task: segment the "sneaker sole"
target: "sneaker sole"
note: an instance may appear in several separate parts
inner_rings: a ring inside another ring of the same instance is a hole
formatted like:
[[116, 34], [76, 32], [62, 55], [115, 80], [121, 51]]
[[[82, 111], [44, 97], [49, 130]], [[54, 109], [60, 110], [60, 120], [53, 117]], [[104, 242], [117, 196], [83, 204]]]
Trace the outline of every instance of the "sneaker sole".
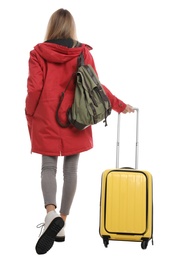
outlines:
[[64, 242], [65, 240], [65, 236], [61, 236], [60, 238], [60, 236], [56, 236], [55, 238], [55, 242]]
[[38, 255], [39, 254], [44, 254], [48, 252], [46, 251], [49, 251], [53, 245], [57, 234], [63, 227], [64, 226], [64, 222], [62, 218], [60, 217], [58, 217], [54, 219], [53, 220], [48, 227], [41, 237], [39, 239], [37, 243], [35, 248]]

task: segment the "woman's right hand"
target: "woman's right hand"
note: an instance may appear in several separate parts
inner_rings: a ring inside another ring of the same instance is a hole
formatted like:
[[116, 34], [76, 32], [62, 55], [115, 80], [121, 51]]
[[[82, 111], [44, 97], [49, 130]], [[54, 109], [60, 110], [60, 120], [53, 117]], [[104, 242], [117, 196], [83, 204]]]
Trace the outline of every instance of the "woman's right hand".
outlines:
[[135, 111], [133, 107], [131, 105], [127, 104], [126, 107], [126, 108], [121, 112], [125, 114], [128, 113], [133, 113]]

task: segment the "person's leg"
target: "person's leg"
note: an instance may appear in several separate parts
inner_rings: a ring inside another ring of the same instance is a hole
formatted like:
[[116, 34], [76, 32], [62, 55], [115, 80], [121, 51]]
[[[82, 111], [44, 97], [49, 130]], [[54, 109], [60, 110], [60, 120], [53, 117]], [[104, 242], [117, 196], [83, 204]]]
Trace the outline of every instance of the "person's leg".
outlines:
[[77, 181], [77, 173], [79, 157], [79, 154], [74, 154], [76, 155], [66, 156], [64, 157], [63, 170], [64, 184], [63, 182], [62, 198], [61, 203], [60, 214], [64, 221], [66, 220], [67, 215], [69, 215], [70, 209], [72, 204], [76, 189]]
[[45, 207], [47, 211], [47, 213], [55, 209], [57, 205], [56, 204], [56, 198], [57, 186], [56, 179], [57, 163], [58, 157], [54, 156], [44, 156], [43, 154], [42, 158], [42, 162], [41, 181], [41, 185], [43, 194], [44, 202]]
[[57, 190], [56, 179], [57, 157], [47, 156], [42, 156], [42, 165], [41, 180], [41, 184], [44, 200], [45, 207], [47, 211], [47, 214], [45, 218], [44, 230], [36, 245], [35, 249], [38, 254], [44, 254], [53, 246], [56, 236], [63, 227], [64, 226], [64, 222], [62, 218], [57, 214], [55, 210], [56, 206], [56, 192]]
[[[75, 154], [77, 155], [73, 155], [64, 157], [63, 172], [64, 181], [63, 185], [62, 196], [60, 212], [60, 215], [64, 221], [65, 223], [68, 213], [69, 215], [70, 209], [72, 204], [76, 189], [77, 181], [77, 172], [78, 166], [79, 154]], [[65, 241], [65, 233], [64, 229], [65, 225], [64, 226], [61, 230], [57, 235], [55, 239], [56, 242], [61, 242]]]

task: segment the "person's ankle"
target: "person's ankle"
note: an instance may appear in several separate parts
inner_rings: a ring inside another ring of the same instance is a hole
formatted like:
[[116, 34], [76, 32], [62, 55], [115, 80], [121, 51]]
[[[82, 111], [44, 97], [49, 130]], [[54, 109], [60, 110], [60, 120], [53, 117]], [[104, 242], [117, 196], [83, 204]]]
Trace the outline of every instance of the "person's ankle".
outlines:
[[67, 216], [62, 214], [60, 214], [60, 216], [63, 220], [65, 223], [66, 221]]
[[46, 208], [47, 213], [51, 211], [55, 211], [56, 207], [53, 205], [47, 205]]

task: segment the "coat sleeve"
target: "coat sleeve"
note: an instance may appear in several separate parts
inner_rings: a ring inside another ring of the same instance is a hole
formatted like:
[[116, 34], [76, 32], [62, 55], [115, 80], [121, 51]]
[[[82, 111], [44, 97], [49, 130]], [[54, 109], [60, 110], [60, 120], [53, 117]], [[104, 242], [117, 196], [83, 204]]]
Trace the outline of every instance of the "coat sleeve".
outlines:
[[111, 93], [111, 92], [106, 86], [102, 85], [106, 93], [106, 94], [108, 97], [111, 103], [112, 109], [119, 113], [124, 111], [126, 107], [126, 104], [121, 100]]
[[[124, 111], [126, 107], [126, 104], [121, 100], [114, 95], [106, 86], [102, 84], [103, 87], [111, 103], [112, 109], [119, 113]], [[88, 62], [86, 63], [91, 64], [97, 74], [98, 75], [95, 64], [94, 60], [90, 52], [89, 51], [88, 49], [85, 53], [85, 62]]]
[[28, 63], [29, 69], [29, 73], [27, 81], [27, 94], [25, 102], [25, 113], [28, 125], [29, 131], [30, 133], [32, 123], [32, 119], [39, 101], [40, 96], [42, 91], [43, 85], [43, 71], [36, 56], [34, 51], [31, 51], [30, 54], [29, 62]]

